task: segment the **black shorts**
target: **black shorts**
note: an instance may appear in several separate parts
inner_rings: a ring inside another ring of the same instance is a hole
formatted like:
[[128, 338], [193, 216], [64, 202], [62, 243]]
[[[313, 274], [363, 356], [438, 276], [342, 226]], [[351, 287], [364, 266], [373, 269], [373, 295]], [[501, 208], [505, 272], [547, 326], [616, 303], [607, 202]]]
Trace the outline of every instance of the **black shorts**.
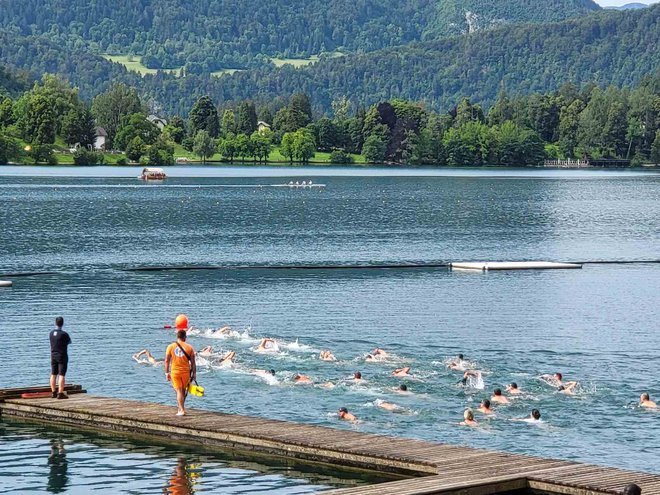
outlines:
[[68, 358], [51, 358], [51, 375], [58, 375], [65, 376], [67, 371], [68, 362]]

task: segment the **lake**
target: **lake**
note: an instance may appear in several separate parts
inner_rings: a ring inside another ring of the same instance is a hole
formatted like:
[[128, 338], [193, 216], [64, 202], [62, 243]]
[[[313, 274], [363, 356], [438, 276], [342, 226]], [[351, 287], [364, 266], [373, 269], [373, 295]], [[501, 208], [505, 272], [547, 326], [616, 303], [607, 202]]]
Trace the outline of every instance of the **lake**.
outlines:
[[[83, 384], [91, 393], [174, 404], [174, 398], [161, 368], [136, 363], [130, 355], [146, 347], [160, 360], [173, 335], [163, 327], [185, 312], [195, 330], [188, 341], [197, 349], [211, 344], [218, 355], [233, 349], [238, 354], [234, 367], [218, 367], [214, 358], [200, 367], [199, 379], [208, 396], [189, 400], [193, 407], [576, 460], [660, 473], [660, 414], [636, 406], [640, 392], [660, 396], [660, 331], [660, 174], [640, 171], [464, 170], [329, 168], [172, 167], [165, 183], [140, 183], [137, 168], [1, 167], [0, 172], [0, 273], [50, 271], [49, 275], [14, 278], [13, 288], [0, 290], [6, 359], [0, 360], [0, 387], [46, 382], [48, 371], [48, 334], [55, 316], [62, 314], [73, 340], [68, 380]], [[621, 264], [587, 264], [580, 270], [467, 273], [438, 268], [401, 269], [327, 268], [384, 263], [437, 263], [476, 260], [637, 261]], [[477, 414], [481, 427], [468, 430], [457, 425], [464, 411], [514, 380], [525, 393], [487, 419]], [[483, 375], [484, 389], [460, 385], [461, 373], [447, 369], [446, 363], [459, 352]], [[538, 376], [559, 371], [580, 384], [574, 397], [560, 394]], [[222, 266], [221, 270], [128, 271], [141, 266], [203, 266]], [[270, 187], [309, 178], [327, 187], [317, 190]], [[260, 337], [277, 338], [281, 351], [265, 354], [254, 352]], [[335, 412], [343, 405], [362, 419], [356, 426], [339, 422]], [[394, 354], [390, 360], [366, 363], [364, 356], [377, 346]], [[511, 420], [528, 416], [531, 408], [541, 409], [543, 422], [537, 426]], [[48, 451], [48, 435], [27, 429], [41, 451]], [[291, 380], [296, 373], [308, 374], [317, 385], [301, 387]], [[338, 357], [337, 363], [319, 361], [318, 352], [329, 349]], [[397, 379], [391, 371], [409, 365], [413, 378]], [[266, 380], [250, 372], [255, 369], [275, 369], [275, 378]], [[160, 477], [168, 480], [178, 456], [172, 454]], [[380, 399], [398, 404], [401, 410], [393, 413], [378, 407]], [[212, 330], [229, 324], [235, 333], [220, 336]], [[319, 269], [275, 269], [284, 265], [315, 265]], [[360, 370], [367, 382], [357, 385], [348, 378]], [[23, 447], [3, 441], [3, 455]], [[393, 389], [405, 382], [412, 394], [400, 395]], [[316, 386], [329, 380], [337, 386], [330, 390]]]

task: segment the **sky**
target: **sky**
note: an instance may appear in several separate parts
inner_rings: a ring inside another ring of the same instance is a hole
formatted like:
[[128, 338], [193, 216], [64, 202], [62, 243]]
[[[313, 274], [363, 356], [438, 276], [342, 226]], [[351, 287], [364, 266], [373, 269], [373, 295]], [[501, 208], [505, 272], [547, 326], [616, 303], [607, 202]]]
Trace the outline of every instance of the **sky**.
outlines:
[[637, 3], [652, 4], [660, 2], [660, 0], [595, 0], [599, 5], [604, 6], [619, 6], [624, 5], [628, 3]]

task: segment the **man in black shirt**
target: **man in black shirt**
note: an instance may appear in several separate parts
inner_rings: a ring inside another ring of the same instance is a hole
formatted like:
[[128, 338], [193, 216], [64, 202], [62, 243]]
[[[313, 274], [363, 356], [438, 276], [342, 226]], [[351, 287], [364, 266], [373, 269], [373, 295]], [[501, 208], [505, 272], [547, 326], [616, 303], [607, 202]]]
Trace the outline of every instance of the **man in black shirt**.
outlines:
[[[68, 345], [72, 342], [67, 332], [62, 329], [65, 320], [60, 316], [55, 319], [56, 329], [50, 332], [51, 360], [51, 370], [50, 385], [53, 398], [62, 399], [67, 399], [68, 397], [64, 392], [65, 382], [65, 378], [68, 362]], [[56, 392], [56, 381], [58, 386], [58, 392]]]

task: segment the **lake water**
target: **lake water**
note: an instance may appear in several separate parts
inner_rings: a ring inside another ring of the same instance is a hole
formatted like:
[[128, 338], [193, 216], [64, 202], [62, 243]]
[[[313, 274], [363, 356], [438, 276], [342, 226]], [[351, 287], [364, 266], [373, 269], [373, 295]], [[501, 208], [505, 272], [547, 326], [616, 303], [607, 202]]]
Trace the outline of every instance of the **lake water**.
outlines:
[[[69, 381], [83, 384], [91, 393], [173, 404], [173, 395], [161, 368], [135, 364], [130, 355], [147, 347], [160, 360], [173, 334], [162, 328], [183, 311], [198, 330], [188, 341], [197, 349], [212, 344], [217, 352], [237, 351], [237, 365], [228, 369], [202, 365], [198, 381], [208, 390], [204, 399], [190, 398], [194, 407], [597, 463], [660, 473], [660, 414], [635, 407], [641, 391], [660, 396], [660, 295], [660, 264], [647, 262], [660, 259], [660, 175], [647, 172], [327, 169], [177, 167], [168, 172], [172, 178], [161, 184], [139, 184], [137, 168], [47, 168], [49, 177], [35, 177], [41, 169], [9, 166], [0, 170], [0, 273], [52, 270], [55, 274], [14, 279], [14, 288], [0, 290], [5, 359], [0, 360], [0, 387], [45, 382], [48, 372], [48, 334], [55, 316], [63, 314], [72, 339]], [[374, 270], [357, 269], [277, 270], [269, 267], [294, 264], [319, 265], [463, 261], [469, 260], [641, 261], [633, 264], [586, 264], [582, 270], [460, 273], [441, 268]], [[515, 380], [526, 393], [498, 411], [474, 430], [458, 427], [463, 410]], [[460, 351], [484, 374], [485, 390], [457, 385], [462, 374], [447, 369], [445, 362]], [[580, 383], [576, 396], [564, 396], [540, 380], [539, 375], [558, 371]], [[224, 270], [132, 272], [125, 269], [153, 265], [214, 265], [230, 267]], [[410, 365], [414, 378], [403, 380], [414, 394], [400, 395], [391, 390], [403, 381], [389, 375], [394, 368]], [[328, 186], [322, 190], [302, 190], [268, 186], [308, 178]], [[270, 355], [253, 352], [264, 335], [280, 340], [281, 351]], [[377, 346], [396, 354], [390, 362], [368, 363], [362, 357]], [[318, 383], [333, 381], [335, 389], [292, 384], [295, 373], [306, 373]], [[355, 426], [339, 422], [334, 413], [343, 405], [363, 420]], [[510, 420], [527, 416], [532, 407], [540, 409], [544, 420], [539, 426]], [[210, 330], [229, 325], [239, 333], [230, 338], [213, 338]], [[276, 369], [276, 379], [267, 381], [249, 373], [253, 369]], [[172, 455], [159, 476], [166, 482], [178, 460]], [[402, 406], [395, 414], [376, 406], [379, 398]], [[338, 363], [318, 361], [321, 349], [333, 350]], [[346, 379], [359, 370], [368, 381], [359, 386]], [[36, 435], [41, 450], [48, 450], [47, 437]], [[2, 439], [4, 456], [13, 450]], [[90, 464], [105, 462], [100, 454]]]

